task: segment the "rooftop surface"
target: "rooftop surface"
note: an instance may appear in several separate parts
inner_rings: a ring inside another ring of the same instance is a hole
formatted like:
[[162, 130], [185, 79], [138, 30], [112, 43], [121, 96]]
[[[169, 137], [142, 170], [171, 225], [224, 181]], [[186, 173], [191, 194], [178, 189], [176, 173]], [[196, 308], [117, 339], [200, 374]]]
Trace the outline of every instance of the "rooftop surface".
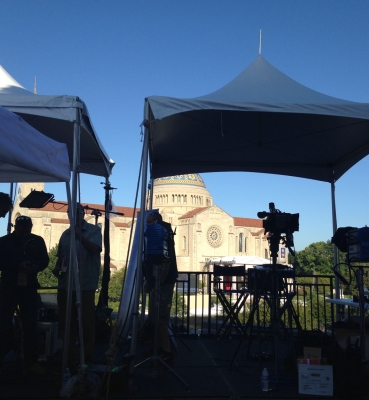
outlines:
[[[109, 343], [99, 343], [96, 357], [101, 359], [103, 363], [91, 368], [94, 372], [86, 372], [86, 378], [97, 375], [104, 380], [105, 384], [99, 386], [100, 392], [96, 398], [83, 393], [83, 386], [73, 385], [77, 392], [71, 397], [106, 399], [261, 399], [269, 398], [284, 399], [322, 398], [322, 396], [299, 395], [297, 373], [288, 361], [291, 347], [289, 342], [278, 341], [278, 351], [277, 362], [272, 357], [268, 357], [267, 348], [261, 357], [255, 357], [259, 344], [258, 340], [252, 339], [248, 358], [248, 339], [244, 338], [240, 341], [241, 336], [227, 337], [219, 341], [212, 337], [192, 336], [175, 336], [176, 349], [174, 364], [168, 368], [160, 362], [146, 355], [151, 344], [139, 341], [137, 345], [137, 353], [131, 378], [126, 371], [112, 372], [108, 381], [103, 360], [109, 348]], [[57, 355], [49, 359], [43, 364], [48, 372], [43, 376], [25, 375], [10, 352], [3, 366], [0, 383], [0, 399], [60, 399], [61, 361]], [[261, 389], [260, 375], [263, 368], [268, 368], [270, 380], [269, 385], [271, 390], [264, 393]], [[118, 354], [113, 363], [117, 366], [124, 364], [123, 357]], [[125, 354], [130, 346], [127, 344], [121, 348], [121, 355]], [[341, 399], [335, 392], [335, 396], [324, 396], [323, 398]], [[88, 392], [94, 385], [87, 383]], [[231, 362], [234, 357], [234, 361], [231, 367]], [[277, 366], [277, 376], [275, 372]]]

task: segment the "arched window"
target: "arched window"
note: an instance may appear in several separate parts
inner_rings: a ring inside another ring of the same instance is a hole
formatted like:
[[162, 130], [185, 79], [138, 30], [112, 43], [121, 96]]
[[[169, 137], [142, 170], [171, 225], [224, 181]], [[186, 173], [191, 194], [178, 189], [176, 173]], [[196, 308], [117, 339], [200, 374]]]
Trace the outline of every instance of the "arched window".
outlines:
[[239, 241], [238, 239], [239, 245], [238, 252], [240, 252], [240, 254], [243, 250], [243, 233], [240, 233], [239, 236]]
[[186, 236], [183, 236], [182, 246], [182, 250], [186, 250]]
[[247, 251], [247, 238], [245, 237], [244, 246], [244, 250], [246, 254]]
[[266, 248], [264, 251], [265, 253], [264, 258], [268, 259], [269, 257], [268, 251]]

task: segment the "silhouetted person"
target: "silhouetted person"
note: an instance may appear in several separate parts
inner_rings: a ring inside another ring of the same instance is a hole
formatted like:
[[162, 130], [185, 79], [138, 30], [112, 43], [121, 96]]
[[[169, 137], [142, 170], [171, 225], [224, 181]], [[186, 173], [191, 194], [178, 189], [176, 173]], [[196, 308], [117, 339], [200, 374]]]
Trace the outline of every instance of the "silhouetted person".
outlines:
[[[161, 265], [160, 284], [159, 318], [158, 336], [159, 340], [158, 347], [159, 353], [165, 361], [170, 362], [173, 360], [173, 355], [171, 350], [168, 329], [173, 296], [174, 286], [178, 277], [178, 273], [175, 250], [174, 235], [171, 224], [163, 221], [160, 213], [156, 212], [152, 212], [147, 216], [146, 225], [149, 226], [155, 223], [159, 224], [165, 228], [167, 232], [169, 254], [169, 258], [164, 260]], [[152, 263], [145, 263], [145, 287], [146, 291], [151, 292], [149, 310], [149, 319], [152, 325], [153, 316], [156, 311], [154, 290], [155, 286], [155, 278], [152, 274]]]
[[24, 357], [25, 363], [31, 373], [42, 374], [46, 372], [37, 362], [39, 354], [37, 337], [38, 331], [37, 325], [38, 317], [39, 297], [37, 291], [39, 284], [37, 278], [37, 274], [48, 266], [49, 260], [46, 245], [42, 237], [31, 233], [33, 224], [31, 218], [27, 216], [20, 216], [16, 218], [13, 232], [0, 238], [0, 263], [1, 275], [0, 298], [0, 360], [2, 360], [9, 348], [9, 341], [14, 335], [12, 327], [13, 316], [17, 306], [19, 307], [24, 336]]
[[[92, 364], [94, 361], [95, 339], [95, 293], [98, 286], [98, 281], [101, 267], [100, 254], [102, 250], [102, 236], [100, 227], [96, 225], [91, 224], [84, 220], [85, 211], [82, 205], [77, 202], [76, 217], [75, 235], [80, 284], [83, 334], [85, 357], [85, 364]], [[59, 325], [61, 338], [64, 339], [65, 324], [67, 307], [67, 299], [69, 256], [70, 252], [70, 227], [62, 235], [59, 241], [58, 250], [58, 259], [53, 274], [58, 277], [58, 295]], [[75, 305], [76, 301], [76, 288], [71, 286], [72, 294], [72, 303], [68, 357], [68, 366], [73, 373], [75, 368], [76, 354], [76, 339], [78, 324], [78, 311]]]

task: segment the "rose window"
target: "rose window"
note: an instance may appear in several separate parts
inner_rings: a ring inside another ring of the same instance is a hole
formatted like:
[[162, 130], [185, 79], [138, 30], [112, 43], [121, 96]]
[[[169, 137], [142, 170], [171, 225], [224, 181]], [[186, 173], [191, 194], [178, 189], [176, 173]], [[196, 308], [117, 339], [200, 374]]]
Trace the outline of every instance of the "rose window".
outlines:
[[214, 226], [212, 226], [208, 229], [207, 234], [207, 239], [210, 245], [214, 247], [218, 246], [221, 244], [222, 236], [221, 231], [218, 227]]

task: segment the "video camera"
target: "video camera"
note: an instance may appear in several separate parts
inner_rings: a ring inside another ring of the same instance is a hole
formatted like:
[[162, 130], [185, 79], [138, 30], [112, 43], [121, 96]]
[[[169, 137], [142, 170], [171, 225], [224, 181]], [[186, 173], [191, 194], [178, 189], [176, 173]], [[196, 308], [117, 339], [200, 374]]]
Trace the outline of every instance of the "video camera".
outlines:
[[294, 232], [299, 230], [299, 214], [282, 213], [280, 210], [275, 209], [275, 206], [273, 202], [269, 203], [269, 208], [270, 212], [266, 212], [264, 211], [256, 213], [259, 218], [263, 218], [263, 226], [265, 233], [269, 233], [273, 236], [279, 236], [283, 234], [286, 234], [285, 243], [288, 248], [293, 247], [293, 232]]
[[279, 234], [284, 233], [289, 234], [299, 230], [299, 214], [282, 213], [281, 211], [275, 209], [274, 203], [269, 203], [270, 213], [264, 211], [256, 213], [259, 218], [264, 218], [263, 223], [263, 228], [265, 229], [265, 233], [269, 232], [273, 234]]
[[361, 228], [350, 227], [338, 228], [335, 233], [332, 239], [332, 243], [334, 243], [341, 252], [347, 252], [347, 262], [369, 262], [369, 228], [366, 226]]

